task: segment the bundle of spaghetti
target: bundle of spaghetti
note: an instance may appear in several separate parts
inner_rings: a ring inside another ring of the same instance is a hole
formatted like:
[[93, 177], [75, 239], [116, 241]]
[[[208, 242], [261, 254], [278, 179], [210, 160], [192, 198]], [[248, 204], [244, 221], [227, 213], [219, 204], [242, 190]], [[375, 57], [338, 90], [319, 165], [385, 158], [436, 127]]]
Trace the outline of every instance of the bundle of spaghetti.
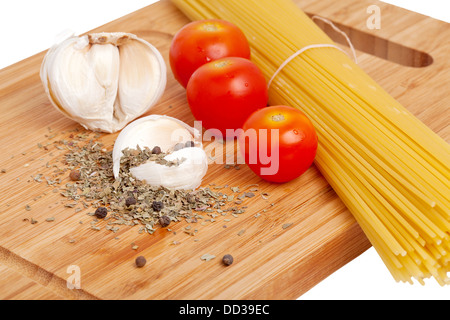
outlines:
[[[450, 283], [448, 273], [450, 269], [450, 184], [449, 180], [450, 146], [378, 85], [346, 54], [335, 48], [323, 46], [306, 50], [291, 60], [274, 78], [269, 90], [269, 104], [274, 105], [285, 104], [301, 109], [313, 121], [319, 137], [319, 144], [315, 164], [353, 215], [389, 270], [396, 281], [413, 283], [412, 278], [423, 284], [426, 278], [434, 277], [441, 286]], [[246, 34], [252, 49], [252, 60], [260, 67], [267, 79], [271, 78], [284, 61], [303, 48], [317, 44], [335, 44], [302, 10], [289, 0], [171, 0], [174, 4], [192, 20], [209, 19], [223, 19], [235, 23]]]

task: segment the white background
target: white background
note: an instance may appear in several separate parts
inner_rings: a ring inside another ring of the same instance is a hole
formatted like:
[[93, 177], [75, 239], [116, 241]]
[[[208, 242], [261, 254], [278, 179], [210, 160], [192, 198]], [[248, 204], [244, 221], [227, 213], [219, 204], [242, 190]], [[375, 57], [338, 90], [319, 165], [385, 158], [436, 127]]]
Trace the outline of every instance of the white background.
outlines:
[[[136, 10], [155, 2], [154, 0], [79, 0], [75, 1], [47, 0], [19, 0], [9, 1], [1, 0], [0, 5], [0, 28], [1, 32], [0, 57], [0, 69], [47, 49], [53, 44], [57, 36], [62, 32], [70, 30], [77, 34], [83, 33]], [[425, 287], [418, 284], [413, 285], [395, 282], [373, 248], [372, 248], [333, 274], [300, 297], [300, 299], [387, 299], [391, 300], [400, 299], [418, 299], [422, 300], [431, 299], [450, 300], [450, 287], [441, 287], [432, 279], [427, 279]], [[447, 4], [448, 0], [416, 0], [412, 1], [402, 0], [385, 1], [450, 23], [450, 11]]]

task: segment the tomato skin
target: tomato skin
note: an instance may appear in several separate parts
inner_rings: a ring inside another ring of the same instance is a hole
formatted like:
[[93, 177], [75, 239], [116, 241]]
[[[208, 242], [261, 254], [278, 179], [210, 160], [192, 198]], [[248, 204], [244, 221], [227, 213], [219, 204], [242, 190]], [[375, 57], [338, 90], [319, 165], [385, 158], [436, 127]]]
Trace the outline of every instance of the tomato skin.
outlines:
[[176, 80], [184, 87], [186, 88], [189, 78], [196, 69], [205, 63], [226, 57], [240, 57], [250, 59], [250, 48], [247, 39], [242, 31], [237, 26], [227, 21], [214, 19], [194, 21], [186, 25], [177, 32], [172, 41], [169, 53], [169, 59], [172, 71]]
[[[266, 107], [268, 99], [267, 84], [264, 76], [261, 71], [254, 63], [247, 59], [236, 57], [229, 57], [216, 60], [203, 65], [194, 72], [189, 81], [186, 89], [188, 104], [196, 120], [201, 121], [204, 129], [218, 129], [224, 138], [229, 138], [230, 134], [227, 134], [227, 129], [231, 129], [236, 130], [241, 128], [247, 118], [256, 110], [260, 108]], [[236, 134], [232, 131], [231, 135]]]
[[[296, 178], [303, 174], [312, 164], [316, 155], [318, 143], [318, 138], [314, 126], [307, 116], [299, 110], [288, 106], [279, 105], [264, 108], [256, 111], [246, 120], [243, 129], [244, 134], [239, 135], [239, 143], [241, 151], [246, 163], [257, 175], [266, 180], [271, 182], [282, 183], [287, 182]], [[252, 144], [246, 136], [250, 136], [252, 131], [256, 132], [257, 142]], [[271, 129], [278, 129], [278, 137], [270, 135]], [[267, 168], [273, 166], [269, 173], [264, 174], [260, 169]], [[270, 155], [271, 159], [269, 164], [267, 159], [262, 159], [261, 155]], [[267, 134], [264, 133], [263, 129], [267, 129]]]

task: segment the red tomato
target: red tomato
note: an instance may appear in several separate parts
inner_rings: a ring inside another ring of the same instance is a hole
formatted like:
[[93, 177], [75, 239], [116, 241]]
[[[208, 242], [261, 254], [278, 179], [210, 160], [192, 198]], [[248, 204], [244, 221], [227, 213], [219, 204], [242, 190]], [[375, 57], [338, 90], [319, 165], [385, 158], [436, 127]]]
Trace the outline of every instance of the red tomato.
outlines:
[[[203, 65], [194, 72], [187, 86], [187, 99], [191, 110], [196, 120], [201, 121], [204, 128], [209, 129], [218, 129], [224, 138], [235, 134], [234, 130], [241, 128], [245, 121], [254, 111], [267, 105], [268, 98], [267, 85], [264, 77], [260, 69], [253, 63], [247, 59], [236, 57], [230, 57], [213, 61]], [[232, 132], [227, 133], [226, 129], [233, 129]]]
[[267, 181], [280, 183], [292, 180], [300, 176], [310, 167], [314, 160], [316, 153], [318, 142], [318, 138], [314, 126], [307, 116], [299, 110], [288, 106], [271, 106], [259, 110], [253, 113], [245, 122], [243, 129], [243, 133], [239, 137], [239, 144], [246, 163], [256, 174]]
[[174, 76], [180, 84], [186, 87], [189, 79], [192, 74], [197, 68], [206, 63], [215, 60], [226, 57], [242, 57], [248, 59], [250, 58], [250, 48], [247, 40], [243, 32], [236, 26], [229, 22], [221, 20], [202, 20], [189, 23], [179, 30], [175, 35], [172, 41], [169, 54], [171, 68]]

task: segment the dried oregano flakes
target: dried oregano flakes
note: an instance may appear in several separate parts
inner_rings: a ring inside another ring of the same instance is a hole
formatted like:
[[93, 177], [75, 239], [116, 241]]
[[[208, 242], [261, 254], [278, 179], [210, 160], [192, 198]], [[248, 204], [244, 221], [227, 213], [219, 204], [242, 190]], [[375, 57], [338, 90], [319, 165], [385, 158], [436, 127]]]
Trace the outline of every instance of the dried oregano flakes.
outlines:
[[[103, 219], [107, 222], [105, 228], [116, 233], [121, 225], [132, 226], [139, 225], [139, 232], [153, 233], [158, 227], [168, 227], [171, 222], [176, 222], [184, 219], [188, 222], [196, 222], [201, 218], [202, 226], [206, 222], [215, 222], [218, 216], [231, 215], [235, 217], [245, 212], [246, 207], [242, 205], [244, 198], [253, 198], [258, 190], [257, 185], [252, 185], [244, 187], [228, 186], [218, 186], [214, 184], [194, 190], [174, 190], [156, 186], [151, 186], [134, 178], [130, 173], [129, 169], [148, 161], [154, 161], [159, 164], [169, 166], [176, 166], [184, 160], [168, 162], [163, 159], [166, 154], [145, 148], [129, 149], [123, 150], [118, 180], [114, 178], [112, 152], [106, 148], [102, 142], [98, 140], [101, 136], [97, 133], [93, 140], [88, 133], [70, 134], [70, 140], [54, 141], [55, 147], [64, 152], [64, 159], [57, 166], [53, 165], [59, 172], [63, 172], [68, 178], [65, 184], [60, 179], [50, 185], [67, 200], [66, 207], [74, 208], [80, 205], [85, 209], [93, 208], [89, 213], [94, 219], [91, 229], [100, 230], [97, 221]], [[269, 194], [265, 193], [261, 198], [266, 199]], [[227, 194], [223, 190], [229, 190]], [[249, 192], [244, 191], [250, 188]], [[78, 208], [77, 212], [82, 210]]]
[[71, 149], [65, 156], [65, 163], [79, 172], [78, 179], [72, 183], [67, 183], [62, 195], [75, 201], [82, 199], [91, 202], [94, 207], [108, 207], [110, 217], [114, 218], [114, 224], [134, 225], [141, 224], [146, 232], [152, 233], [157, 225], [167, 226], [170, 222], [191, 217], [196, 209], [203, 210], [210, 205], [211, 201], [219, 196], [208, 189], [188, 190], [173, 190], [162, 187], [152, 186], [136, 179], [129, 173], [129, 169], [147, 161], [154, 161], [160, 164], [169, 166], [178, 165], [178, 162], [168, 162], [163, 160], [164, 153], [154, 153], [148, 149], [124, 150], [121, 162], [119, 178], [115, 180], [112, 169], [112, 151], [106, 151], [100, 143], [92, 141], [83, 146]]

